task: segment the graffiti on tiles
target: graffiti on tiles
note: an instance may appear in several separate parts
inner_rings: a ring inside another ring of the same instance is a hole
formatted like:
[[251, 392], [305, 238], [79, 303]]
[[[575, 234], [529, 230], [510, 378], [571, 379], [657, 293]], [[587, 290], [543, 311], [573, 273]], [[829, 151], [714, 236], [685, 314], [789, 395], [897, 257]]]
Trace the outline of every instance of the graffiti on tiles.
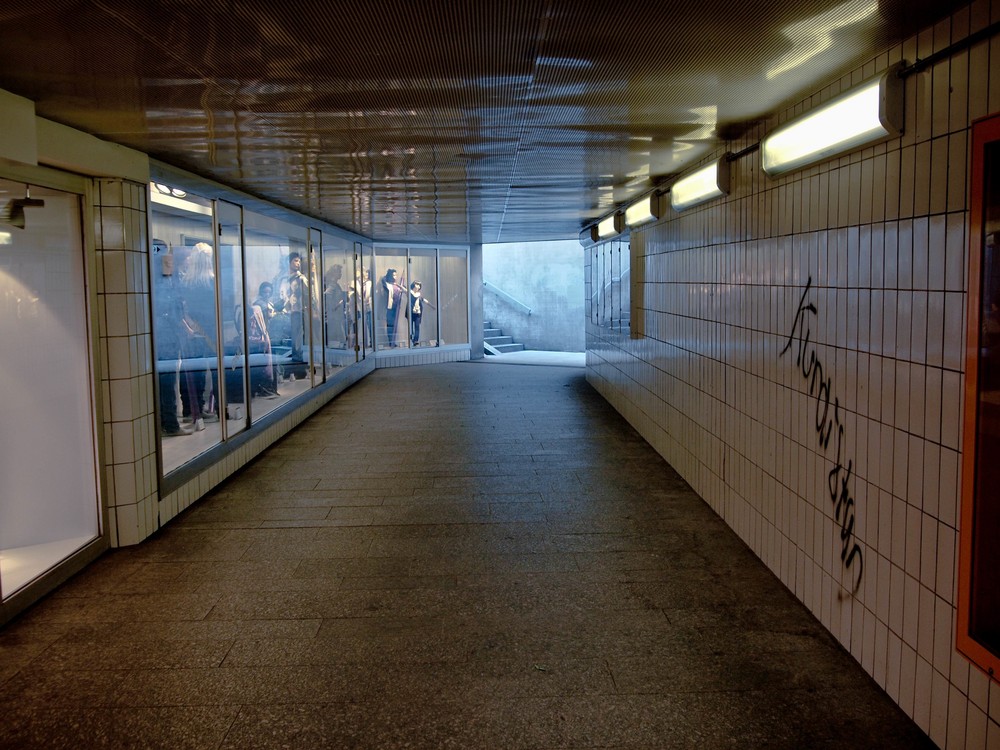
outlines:
[[842, 411], [839, 398], [834, 395], [832, 377], [828, 377], [817, 346], [813, 341], [811, 322], [817, 322], [819, 315], [817, 305], [809, 299], [813, 281], [810, 276], [799, 301], [786, 344], [779, 354], [779, 360], [795, 348], [795, 367], [808, 384], [808, 395], [815, 400], [815, 428], [818, 446], [823, 453], [831, 457], [834, 465], [827, 478], [829, 495], [834, 509], [834, 518], [840, 525], [841, 560], [845, 570], [850, 571], [854, 580], [851, 594], [856, 594], [861, 585], [863, 572], [863, 554], [855, 535], [856, 503], [851, 491], [851, 482], [854, 464], [852, 459], [845, 460], [845, 426], [841, 419]]

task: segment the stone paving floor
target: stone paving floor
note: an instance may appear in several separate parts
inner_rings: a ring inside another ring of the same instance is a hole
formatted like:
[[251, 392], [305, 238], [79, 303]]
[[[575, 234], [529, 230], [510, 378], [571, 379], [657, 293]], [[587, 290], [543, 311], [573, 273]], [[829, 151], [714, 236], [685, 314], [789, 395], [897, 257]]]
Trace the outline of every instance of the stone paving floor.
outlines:
[[143, 545], [113, 551], [0, 631], [0, 748], [881, 748], [909, 750], [933, 746], [663, 460], [586, 384], [582, 370], [563, 367], [515, 367], [475, 363], [377, 370]]

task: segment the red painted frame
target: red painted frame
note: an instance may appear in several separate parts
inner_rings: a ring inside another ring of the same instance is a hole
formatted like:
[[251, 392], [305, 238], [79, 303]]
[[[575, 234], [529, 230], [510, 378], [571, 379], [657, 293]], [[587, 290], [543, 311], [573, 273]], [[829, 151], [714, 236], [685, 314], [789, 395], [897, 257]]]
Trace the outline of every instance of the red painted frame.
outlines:
[[975, 507], [976, 503], [976, 460], [977, 420], [979, 392], [979, 357], [981, 318], [981, 266], [984, 237], [984, 156], [986, 145], [1000, 140], [1000, 114], [974, 122], [972, 128], [970, 206], [968, 306], [965, 364], [966, 378], [965, 382], [961, 512], [960, 516], [957, 627], [956, 640], [957, 650], [994, 679], [1000, 680], [1000, 657], [979, 643], [970, 634]]

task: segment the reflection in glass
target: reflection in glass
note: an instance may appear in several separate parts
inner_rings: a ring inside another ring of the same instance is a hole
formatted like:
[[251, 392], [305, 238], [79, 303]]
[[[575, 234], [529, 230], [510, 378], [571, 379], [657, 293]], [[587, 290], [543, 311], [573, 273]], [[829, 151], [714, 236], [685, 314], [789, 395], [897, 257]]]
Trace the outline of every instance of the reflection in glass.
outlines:
[[[306, 249], [306, 229], [246, 210], [245, 215], [246, 268], [247, 294], [253, 297], [249, 312], [251, 319], [248, 323], [248, 346], [251, 351], [251, 400], [252, 418], [256, 420], [309, 389], [310, 383], [306, 378], [307, 370], [300, 362], [293, 361], [292, 351], [293, 331], [289, 300], [289, 279], [294, 262], [292, 253], [299, 253], [298, 267], [301, 274], [301, 258]], [[304, 336], [304, 317], [300, 316], [300, 335]]]
[[358, 255], [354, 285], [354, 298], [357, 319], [356, 326], [361, 343], [361, 352], [366, 353], [374, 351], [373, 294], [373, 283], [371, 270], [374, 264], [373, 249], [371, 245], [365, 245], [361, 243], [355, 243], [355, 248]]
[[323, 358], [323, 328], [321, 298], [322, 290], [320, 268], [322, 262], [323, 244], [322, 232], [310, 228], [308, 246], [308, 283], [307, 290], [304, 294], [304, 319], [306, 323], [305, 334], [308, 369], [313, 386], [320, 384], [325, 380], [325, 374], [322, 368]]
[[338, 238], [328, 238], [324, 247], [323, 297], [325, 354], [327, 367], [330, 372], [355, 362], [356, 320], [354, 309], [355, 285], [354, 281], [353, 242]]
[[152, 331], [156, 358], [163, 471], [168, 473], [222, 440], [218, 367], [218, 339], [215, 267], [215, 249], [212, 243], [212, 203], [206, 199], [188, 194], [182, 199], [153, 190], [151, 217], [152, 239], [151, 266], [153, 321]]

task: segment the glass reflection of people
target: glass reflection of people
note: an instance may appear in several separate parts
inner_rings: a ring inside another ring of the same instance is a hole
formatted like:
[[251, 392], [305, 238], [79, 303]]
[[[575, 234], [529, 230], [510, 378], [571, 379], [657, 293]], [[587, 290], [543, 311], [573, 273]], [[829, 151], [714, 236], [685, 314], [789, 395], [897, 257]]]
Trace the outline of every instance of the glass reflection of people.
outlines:
[[251, 317], [248, 329], [248, 340], [250, 353], [266, 354], [266, 359], [264, 365], [258, 365], [251, 362], [251, 395], [270, 399], [278, 397], [278, 378], [277, 367], [273, 360], [270, 331], [271, 322], [277, 313], [271, 300], [273, 293], [273, 285], [265, 280], [258, 288], [258, 294], [251, 306]]
[[289, 258], [288, 289], [284, 307], [285, 312], [289, 315], [291, 339], [291, 360], [297, 362], [304, 362], [305, 327], [304, 320], [305, 303], [309, 293], [308, 280], [306, 276], [302, 271], [302, 259], [299, 252], [291, 252]]
[[343, 266], [335, 263], [328, 271], [324, 280], [324, 307], [327, 316], [326, 337], [326, 346], [333, 348], [346, 348], [346, 309], [347, 293], [340, 284], [343, 274]]
[[155, 320], [154, 329], [159, 387], [159, 405], [161, 434], [168, 437], [189, 435], [193, 432], [180, 425], [177, 412], [177, 397], [180, 363], [184, 338], [183, 305], [175, 282], [173, 262], [173, 255], [168, 253], [166, 245], [159, 241], [153, 241], [153, 251], [158, 257], [160, 266], [154, 278], [154, 302]]
[[[200, 241], [186, 259], [181, 275], [180, 283], [184, 314], [183, 320], [186, 337], [183, 354], [186, 359], [200, 360], [216, 357], [216, 316], [214, 263], [212, 246]], [[196, 431], [203, 431], [205, 422], [218, 421], [218, 363], [210, 360], [203, 362], [188, 362], [184, 370], [185, 380], [181, 393], [184, 414], [190, 418]], [[211, 390], [206, 394], [207, 379], [206, 373], [211, 370]]]
[[382, 309], [385, 315], [386, 331], [386, 338], [389, 347], [396, 347], [396, 331], [399, 309], [404, 304], [405, 288], [397, 283], [397, 269], [389, 268], [380, 283], [380, 294], [382, 298]]
[[409, 292], [409, 306], [410, 336], [411, 344], [415, 347], [419, 345], [420, 337], [420, 329], [423, 312], [425, 306], [432, 308], [435, 306], [423, 297], [421, 292], [422, 286], [421, 282], [417, 281], [413, 281], [410, 285]]

